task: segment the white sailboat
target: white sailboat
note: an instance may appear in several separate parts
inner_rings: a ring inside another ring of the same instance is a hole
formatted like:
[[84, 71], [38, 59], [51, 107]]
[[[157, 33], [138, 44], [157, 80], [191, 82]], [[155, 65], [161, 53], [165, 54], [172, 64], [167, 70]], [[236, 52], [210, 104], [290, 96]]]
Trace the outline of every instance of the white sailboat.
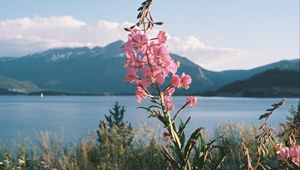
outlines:
[[41, 93], [40, 96], [42, 99], [44, 97], [43, 93]]

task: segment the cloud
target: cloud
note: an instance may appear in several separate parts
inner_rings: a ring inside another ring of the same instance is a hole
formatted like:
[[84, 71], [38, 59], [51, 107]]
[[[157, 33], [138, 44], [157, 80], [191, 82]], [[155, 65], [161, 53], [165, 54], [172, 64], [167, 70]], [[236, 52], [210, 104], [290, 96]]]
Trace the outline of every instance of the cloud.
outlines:
[[214, 70], [233, 69], [235, 65], [239, 67], [243, 66], [243, 62], [256, 55], [245, 49], [239, 49], [219, 47], [213, 47], [206, 44], [200, 41], [200, 40], [193, 36], [182, 37], [182, 38], [174, 36], [174, 37], [170, 36], [169, 43], [169, 47], [172, 52], [182, 55], [186, 57], [192, 61], [204, 67], [205, 68], [209, 68]]
[[101, 20], [96, 23], [87, 23], [69, 16], [61, 16], [57, 17], [46, 17], [24, 18], [9, 20], [0, 20], [0, 46], [0, 56], [18, 56], [51, 48], [71, 46], [72, 47], [86, 46], [90, 47], [97, 46], [103, 46], [113, 41], [120, 39], [125, 40], [126, 38], [126, 32], [122, 29], [131, 24], [127, 22], [120, 23]]
[[[133, 24], [126, 22], [121, 22], [123, 23], [101, 20], [95, 23], [88, 23], [69, 16], [58, 16], [56, 17], [41, 17], [0, 20], [0, 56], [19, 56], [45, 50], [50, 48], [63, 47], [75, 47], [86, 46], [90, 47], [99, 46], [104, 46], [109, 43], [120, 39], [126, 41], [127, 33], [122, 29]], [[246, 50], [210, 46], [202, 42], [197, 38], [193, 36], [182, 37], [178, 37], [170, 35], [168, 45], [171, 51], [184, 56], [188, 58], [192, 61], [204, 67], [217, 70], [224, 69], [234, 62], [241, 62], [246, 58], [252, 55]]]

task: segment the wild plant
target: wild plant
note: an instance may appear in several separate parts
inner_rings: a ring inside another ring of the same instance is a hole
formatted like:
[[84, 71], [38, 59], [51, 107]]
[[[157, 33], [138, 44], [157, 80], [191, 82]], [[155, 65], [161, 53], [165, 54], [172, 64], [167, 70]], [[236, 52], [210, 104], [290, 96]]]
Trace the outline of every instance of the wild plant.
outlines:
[[[266, 112], [259, 117], [259, 120], [263, 119], [263, 124], [259, 128], [261, 132], [255, 137], [258, 141], [257, 152], [252, 156], [246, 144], [242, 143], [244, 153], [247, 158], [247, 170], [266, 169], [300, 169], [300, 147], [295, 138], [294, 133], [299, 127], [292, 125], [293, 128], [281, 134], [281, 136], [276, 133], [276, 129], [271, 127], [268, 123], [268, 120], [274, 111], [279, 108], [285, 103], [286, 99], [282, 99], [279, 103], [272, 104], [272, 108], [267, 109]], [[284, 138], [281, 138], [288, 132], [292, 132], [289, 137], [289, 143], [286, 147], [284, 143]], [[271, 156], [275, 154], [275, 158]]]
[[[138, 107], [146, 110], [150, 115], [148, 116], [156, 118], [164, 125], [165, 131], [163, 137], [168, 144], [162, 146], [162, 151], [168, 162], [171, 169], [203, 169], [206, 165], [208, 161], [208, 154], [214, 147], [215, 138], [206, 144], [203, 135], [204, 127], [199, 127], [193, 132], [190, 137], [186, 139], [185, 130], [186, 126], [192, 117], [190, 117], [185, 121], [180, 120], [179, 126], [177, 120], [180, 114], [187, 106], [194, 107], [197, 102], [197, 98], [193, 96], [189, 96], [179, 110], [174, 112], [174, 106], [172, 102], [172, 96], [176, 89], [188, 89], [192, 82], [191, 76], [183, 72], [181, 75], [177, 74], [180, 63], [174, 60], [171, 56], [167, 48], [167, 44], [168, 34], [160, 29], [155, 37], [150, 37], [150, 32], [156, 31], [153, 27], [164, 24], [161, 22], [156, 22], [152, 16], [150, 10], [153, 0], [145, 0], [138, 9], [138, 13], [137, 17], [138, 21], [135, 25], [124, 29], [129, 32], [128, 39], [124, 46], [124, 51], [126, 58], [124, 65], [127, 71], [125, 81], [136, 85], [136, 100], [140, 101], [147, 98], [152, 104], [146, 107]], [[193, 160], [190, 159], [193, 152]]]

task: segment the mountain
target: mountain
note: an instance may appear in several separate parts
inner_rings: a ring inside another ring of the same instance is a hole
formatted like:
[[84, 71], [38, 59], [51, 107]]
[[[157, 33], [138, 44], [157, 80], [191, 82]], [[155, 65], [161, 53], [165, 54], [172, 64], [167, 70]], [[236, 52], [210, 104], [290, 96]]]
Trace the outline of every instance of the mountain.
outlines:
[[231, 96], [254, 97], [300, 97], [300, 72], [295, 70], [289, 70], [285, 68], [278, 68], [274, 69], [271, 69], [255, 75], [246, 80], [238, 81], [228, 84], [216, 91], [214, 95], [221, 96]]
[[[9, 60], [7, 60], [0, 62], [0, 74], [19, 80], [29, 80], [33, 82], [42, 89], [62, 91], [75, 92], [116, 93], [127, 91], [130, 86], [123, 87], [123, 79], [125, 74], [122, 67], [123, 63], [123, 59], [121, 47], [123, 43], [119, 41], [107, 46], [107, 48], [96, 47], [92, 49], [86, 48], [71, 48], [51, 49], [47, 51]], [[115, 45], [115, 48], [110, 47]]]
[[19, 92], [12, 91], [2, 88], [0, 88], [0, 95], [12, 95], [23, 94], [21, 93], [17, 93]]
[[36, 91], [40, 89], [36, 86], [36, 85], [29, 81], [20, 81], [16, 80], [0, 75], [0, 88], [3, 90], [0, 93], [4, 93], [5, 90], [13, 92], [24, 93], [25, 93]]
[[[135, 90], [133, 86], [124, 82], [125, 71], [123, 65], [125, 58], [122, 48], [124, 42], [120, 41], [116, 41], [104, 47], [96, 47], [91, 49], [86, 47], [76, 48], [67, 48], [51, 49], [46, 51], [17, 58], [8, 57], [0, 58], [0, 74], [19, 81], [29, 81], [33, 83], [41, 89], [47, 91], [55, 91], [71, 93], [115, 94], [133, 94]], [[188, 91], [179, 90], [179, 93], [187, 92], [189, 94], [199, 94], [205, 91], [211, 90], [215, 90], [229, 83], [239, 80], [244, 80], [256, 74], [272, 68], [281, 67], [285, 67], [293, 69], [299, 69], [299, 60], [285, 60], [249, 70], [236, 70], [217, 72], [208, 70], [203, 68], [184, 57], [174, 54], [170, 54], [182, 64], [179, 69], [179, 73], [184, 72], [191, 74], [193, 81], [191, 87]]]
[[300, 70], [300, 61], [299, 59], [295, 59], [293, 60], [284, 60], [276, 62], [262, 66], [247, 70], [229, 70], [221, 72], [219, 73], [223, 74], [223, 77], [230, 80], [231, 82], [234, 78], [235, 79], [234, 81], [238, 80], [242, 80], [250, 77], [254, 75], [265, 71], [268, 70], [276, 68], [283, 68], [293, 70]]
[[284, 60], [276, 62], [255, 68], [247, 70], [232, 70], [217, 72], [208, 70], [196, 64], [184, 57], [175, 54], [171, 54], [175, 59], [181, 63], [178, 71], [188, 73], [192, 75], [193, 81], [190, 87], [189, 91], [185, 91], [181, 90], [181, 94], [196, 94], [201, 95], [209, 91], [214, 91], [228, 84], [233, 82], [247, 79], [252, 76], [270, 69], [279, 68], [284, 68], [286, 69], [300, 71], [300, 59], [288, 60]]

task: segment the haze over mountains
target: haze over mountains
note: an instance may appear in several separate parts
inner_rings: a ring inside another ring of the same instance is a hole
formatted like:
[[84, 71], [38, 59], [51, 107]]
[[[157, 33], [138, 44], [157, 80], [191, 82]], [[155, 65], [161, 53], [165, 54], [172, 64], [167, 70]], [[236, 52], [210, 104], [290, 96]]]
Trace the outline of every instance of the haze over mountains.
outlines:
[[[104, 47], [97, 47], [90, 49], [85, 47], [79, 48], [68, 48], [52, 49], [42, 52], [17, 58], [7, 57], [0, 58], [0, 88], [10, 91], [15, 91], [25, 93], [48, 90], [49, 91], [56, 91], [70, 93], [108, 94], [112, 94], [122, 95], [134, 93], [134, 87], [124, 82], [125, 71], [123, 67], [125, 57], [122, 49], [123, 41], [116, 41]], [[247, 79], [255, 75], [274, 68], [285, 68], [288, 70], [294, 70], [298, 71], [298, 80], [299, 76], [299, 59], [291, 60], [285, 60], [248, 70], [233, 70], [217, 72], [208, 70], [197, 65], [188, 59], [172, 53], [173, 57], [181, 63], [179, 71], [189, 73], [193, 77], [193, 81], [190, 90], [184, 92], [187, 94], [201, 94], [207, 91], [214, 91], [230, 83], [241, 80]], [[179, 91], [180, 94], [184, 91]]]

